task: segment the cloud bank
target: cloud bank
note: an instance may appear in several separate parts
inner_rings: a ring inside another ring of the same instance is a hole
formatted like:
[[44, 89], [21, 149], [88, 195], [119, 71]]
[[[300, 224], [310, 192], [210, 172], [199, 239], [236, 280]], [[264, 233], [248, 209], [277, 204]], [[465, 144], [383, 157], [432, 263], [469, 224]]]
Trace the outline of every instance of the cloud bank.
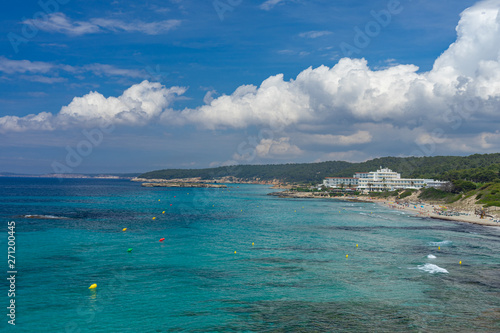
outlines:
[[52, 130], [62, 128], [99, 126], [103, 123], [110, 124], [142, 126], [159, 117], [161, 113], [166, 114], [169, 107], [176, 97], [184, 93], [185, 89], [180, 87], [166, 88], [160, 84], [144, 81], [129, 88], [119, 97], [105, 97], [97, 92], [92, 92], [82, 97], [75, 97], [69, 105], [63, 107], [57, 115], [45, 112], [36, 115], [32, 114], [24, 117], [8, 116], [0, 118], [0, 132], [35, 130]]
[[[269, 77], [258, 86], [242, 85], [229, 95], [223, 94], [214, 99], [211, 94], [206, 96], [204, 105], [192, 109], [173, 110], [171, 106], [176, 97], [183, 94], [186, 89], [179, 87], [167, 88], [159, 84], [146, 81], [131, 87], [118, 97], [105, 97], [94, 91], [82, 97], [76, 97], [56, 115], [44, 112], [23, 117], [8, 116], [0, 118], [0, 131], [47, 130], [77, 126], [87, 126], [102, 118], [117, 124], [142, 126], [153, 121], [161, 121], [165, 124], [192, 124], [205, 129], [242, 129], [251, 126], [266, 126], [285, 129], [290, 134], [282, 138], [259, 142], [259, 155], [301, 154], [303, 150], [289, 141], [292, 132], [300, 142], [346, 147], [365, 144], [378, 140], [391, 143], [391, 135], [409, 135], [414, 142], [423, 144], [440, 143], [461, 151], [473, 150], [475, 146], [491, 149], [499, 146], [499, 135], [494, 123], [499, 121], [500, 97], [500, 0], [486, 0], [478, 3], [462, 12], [458, 25], [456, 41], [437, 58], [430, 72], [418, 72], [419, 68], [411, 64], [397, 65], [381, 70], [372, 70], [365, 59], [342, 58], [334, 67], [322, 66], [303, 70], [295, 79], [285, 80], [282, 74]], [[441, 137], [436, 129], [446, 126], [461, 131], [463, 142]], [[65, 30], [90, 31], [97, 28], [74, 22]], [[261, 5], [267, 10], [281, 1], [271, 0]], [[120, 27], [116, 22], [110, 25], [93, 23], [99, 28]], [[33, 62], [34, 70], [43, 71], [46, 67]], [[59, 17], [61, 26], [67, 26], [63, 17]], [[314, 35], [303, 35], [310, 38]]]

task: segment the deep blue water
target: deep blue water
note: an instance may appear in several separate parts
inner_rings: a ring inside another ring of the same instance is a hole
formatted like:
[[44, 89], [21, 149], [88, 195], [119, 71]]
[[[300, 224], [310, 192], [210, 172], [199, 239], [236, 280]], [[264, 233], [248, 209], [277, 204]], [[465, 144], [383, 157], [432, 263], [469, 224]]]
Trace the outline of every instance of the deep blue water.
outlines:
[[[419, 218], [371, 204], [323, 200], [283, 199], [265, 195], [272, 191], [265, 186], [243, 185], [222, 189], [142, 188], [140, 184], [121, 180], [72, 180], [13, 178], [0, 178], [0, 248], [3, 252], [3, 276], [7, 277], [7, 222], [16, 222], [16, 327], [8, 325], [7, 309], [9, 284], [5, 277], [0, 285], [2, 297], [0, 331], [5, 332], [328, 332], [500, 332], [500, 228], [488, 227]], [[97, 283], [97, 289], [87, 289], [93, 283]]]

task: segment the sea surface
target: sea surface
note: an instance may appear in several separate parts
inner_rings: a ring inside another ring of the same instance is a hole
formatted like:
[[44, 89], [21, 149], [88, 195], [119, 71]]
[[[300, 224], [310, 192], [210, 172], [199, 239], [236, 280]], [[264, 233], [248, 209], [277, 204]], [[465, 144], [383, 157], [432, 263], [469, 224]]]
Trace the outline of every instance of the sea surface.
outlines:
[[[273, 190], [261, 185], [231, 185], [226, 189], [163, 188], [143, 188], [138, 183], [122, 180], [0, 178], [0, 245], [2, 261], [0, 332], [461, 332], [500, 332], [500, 228], [420, 218], [369, 203], [356, 203], [325, 199], [285, 199], [266, 195]], [[15, 302], [16, 308], [15, 327], [8, 324], [9, 288], [7, 259], [8, 221], [15, 221]]]

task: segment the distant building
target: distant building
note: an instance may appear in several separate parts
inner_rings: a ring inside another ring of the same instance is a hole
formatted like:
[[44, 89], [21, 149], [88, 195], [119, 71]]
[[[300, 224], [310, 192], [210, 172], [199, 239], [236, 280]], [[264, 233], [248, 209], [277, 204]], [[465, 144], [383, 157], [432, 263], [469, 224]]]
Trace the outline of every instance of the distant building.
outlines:
[[358, 172], [352, 177], [326, 177], [323, 182], [323, 185], [330, 188], [349, 188], [356, 189], [360, 191], [383, 191], [387, 190], [391, 191], [399, 189], [421, 189], [425, 187], [439, 187], [447, 183], [431, 179], [415, 179], [401, 178], [400, 174], [389, 169], [380, 167], [380, 170], [369, 172]]
[[348, 177], [326, 177], [323, 182], [323, 185], [327, 187], [334, 188], [356, 188], [358, 185], [358, 178]]

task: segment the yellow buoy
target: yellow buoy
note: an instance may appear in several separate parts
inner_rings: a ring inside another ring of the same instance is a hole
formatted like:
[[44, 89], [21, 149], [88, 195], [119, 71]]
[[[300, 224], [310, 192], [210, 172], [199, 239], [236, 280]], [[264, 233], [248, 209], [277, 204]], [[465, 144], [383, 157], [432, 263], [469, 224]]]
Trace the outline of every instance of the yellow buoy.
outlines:
[[155, 217], [151, 218], [154, 220], [157, 218]]
[[163, 211], [162, 214], [165, 214], [165, 211]]
[[252, 242], [252, 246], [254, 246], [254, 242]]
[[87, 289], [95, 289], [97, 286], [97, 284], [93, 284]]
[[234, 254], [238, 253], [236, 252], [238, 251], [234, 251]]
[[356, 244], [356, 247], [358, 247], [358, 244]]
[[440, 250], [440, 246], [438, 246], [438, 250]]
[[296, 210], [293, 211], [296, 212]]
[[459, 262], [460, 266], [462, 263], [460, 260]]
[[127, 229], [128, 228], [123, 228], [122, 232], [123, 231], [126, 231]]
[[157, 200], [160, 201], [160, 199]]
[[346, 254], [346, 258], [348, 258], [348, 254]]

